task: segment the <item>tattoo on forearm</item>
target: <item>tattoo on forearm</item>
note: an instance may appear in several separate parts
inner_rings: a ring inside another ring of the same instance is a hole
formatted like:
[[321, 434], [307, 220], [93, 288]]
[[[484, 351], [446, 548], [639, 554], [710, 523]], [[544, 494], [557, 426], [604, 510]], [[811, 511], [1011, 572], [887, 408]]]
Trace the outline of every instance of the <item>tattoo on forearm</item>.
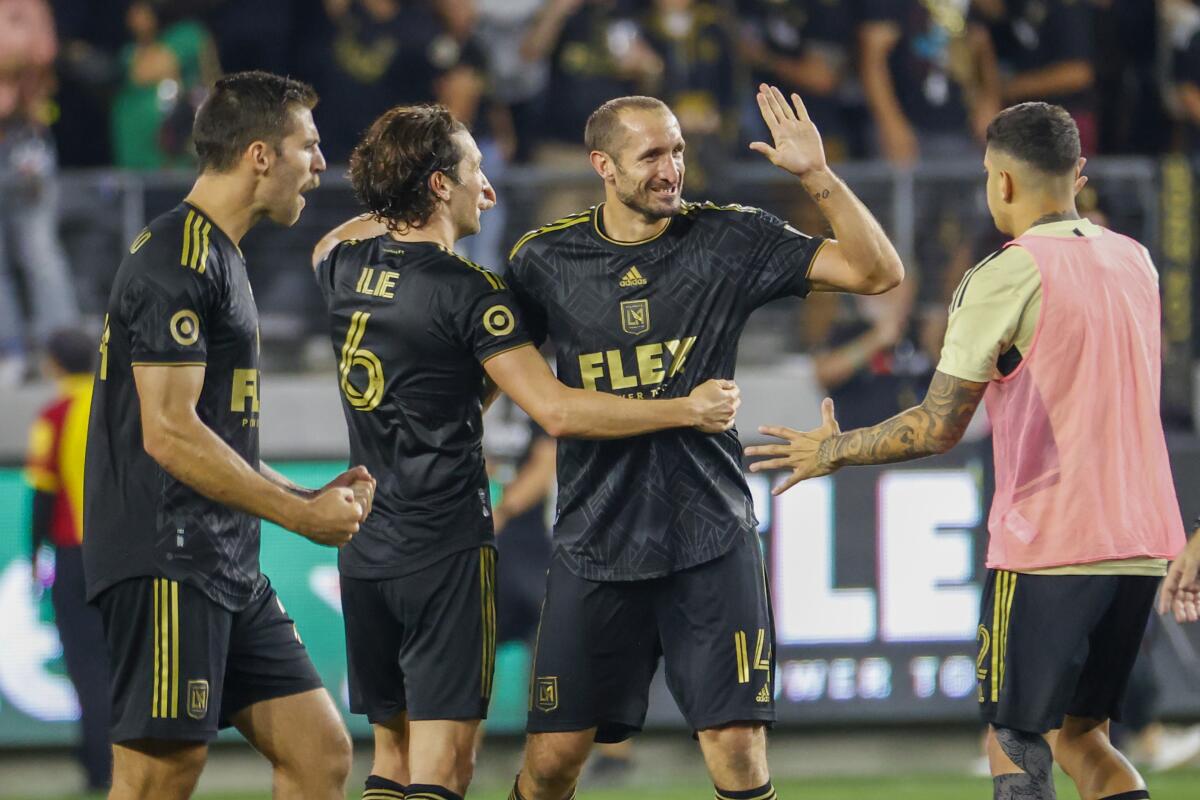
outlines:
[[1006, 755], [1022, 772], [993, 777], [995, 800], [1055, 800], [1056, 795], [1052, 776], [1053, 756], [1049, 744], [1041, 734], [1021, 732], [999, 726], [995, 731], [996, 740]]
[[813, 193], [813, 197], [815, 201], [820, 202], [829, 198], [831, 192], [828, 188], [820, 191]]
[[923, 404], [907, 410], [873, 427], [855, 430], [824, 440], [819, 451], [820, 464], [830, 468], [851, 465], [883, 464], [904, 461], [944, 452], [957, 443], [979, 403], [987, 384], [967, 382], [936, 371]]

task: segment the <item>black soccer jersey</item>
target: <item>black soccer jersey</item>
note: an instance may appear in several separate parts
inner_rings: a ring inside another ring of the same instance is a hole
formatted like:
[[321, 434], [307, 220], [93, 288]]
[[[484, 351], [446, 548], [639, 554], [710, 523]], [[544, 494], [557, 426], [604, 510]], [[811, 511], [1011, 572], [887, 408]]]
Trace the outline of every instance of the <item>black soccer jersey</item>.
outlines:
[[[823, 240], [806, 236], [768, 213], [749, 207], [689, 203], [657, 237], [638, 243], [619, 243], [604, 235], [600, 206], [525, 235], [511, 252], [508, 276], [535, 340], [548, 334], [557, 347], [558, 378], [570, 386], [636, 398], [683, 397], [708, 378], [734, 378], [738, 341], [751, 311], [774, 298], [808, 294], [807, 272]], [[558, 447], [558, 515], [555, 527], [555, 543], [576, 575], [591, 580], [630, 580], [656, 577], [712, 560], [730, 550], [745, 531], [756, 526], [751, 497], [742, 472], [742, 449], [735, 430], [711, 436], [693, 429], [676, 429], [618, 441], [560, 440]]]
[[201, 211], [185, 203], [154, 220], [132, 243], [117, 272], [105, 318], [90, 418], [85, 472], [84, 555], [89, 599], [121, 580], [141, 576], [161, 577], [193, 585], [218, 604], [234, 612], [246, 607], [263, 580], [259, 571], [259, 519], [206, 498], [168, 474], [144, 450], [134, 365], [204, 365], [206, 378], [195, 410], [202, 422], [256, 469], [259, 462], [258, 316], [242, 256], [236, 245]]
[[338, 362], [338, 381], [349, 432], [352, 463], [365, 465], [378, 481], [371, 514], [351, 542], [340, 549], [339, 566], [344, 575], [364, 579], [398, 577], [421, 569], [449, 555], [493, 540], [490, 502], [481, 444], [483, 361], [530, 342], [517, 315], [517, 306], [500, 277], [432, 243], [402, 242], [383, 236], [339, 244], [317, 269], [318, 284], [329, 308], [332, 342]]

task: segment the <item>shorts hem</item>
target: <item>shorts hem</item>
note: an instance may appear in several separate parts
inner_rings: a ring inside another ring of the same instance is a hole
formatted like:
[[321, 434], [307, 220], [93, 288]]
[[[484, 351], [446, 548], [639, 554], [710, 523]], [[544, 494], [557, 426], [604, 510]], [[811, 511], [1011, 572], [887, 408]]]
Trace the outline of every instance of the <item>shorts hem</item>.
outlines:
[[161, 732], [152, 734], [144, 731], [128, 732], [113, 730], [110, 734], [110, 738], [113, 744], [118, 745], [130, 742], [141, 741], [199, 742], [210, 742], [216, 739], [218, 735], [218, 730], [191, 731]]
[[740, 713], [728, 715], [721, 715], [709, 718], [705, 718], [689, 724], [695, 732], [725, 727], [739, 723], [764, 723], [769, 727], [773, 725], [777, 717], [775, 710], [750, 713]]

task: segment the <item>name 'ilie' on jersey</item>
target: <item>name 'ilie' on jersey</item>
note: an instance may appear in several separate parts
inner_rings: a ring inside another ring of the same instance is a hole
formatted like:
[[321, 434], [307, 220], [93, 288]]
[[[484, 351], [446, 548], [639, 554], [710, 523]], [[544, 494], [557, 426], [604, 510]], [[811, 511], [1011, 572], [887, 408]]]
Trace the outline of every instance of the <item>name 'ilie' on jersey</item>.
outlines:
[[330, 314], [332, 344], [339, 364], [338, 381], [349, 432], [352, 463], [365, 465], [378, 480], [372, 513], [351, 542], [338, 551], [341, 573], [361, 579], [393, 578], [413, 573], [451, 554], [492, 541], [493, 532], [482, 446], [483, 361], [531, 342], [520, 321], [515, 301], [500, 277], [430, 242], [401, 242], [382, 235], [371, 240], [341, 242], [318, 266], [317, 279]]
[[[756, 208], [687, 203], [659, 235], [638, 243], [613, 241], [603, 230], [602, 205], [550, 224], [521, 238], [510, 255], [508, 277], [536, 341], [548, 336], [556, 343], [558, 378], [569, 386], [637, 398], [682, 398], [707, 379], [733, 379], [739, 338], [752, 311], [770, 300], [809, 293], [808, 271], [824, 240], [807, 236], [773, 216]], [[742, 470], [742, 449], [735, 430], [712, 436], [693, 429], [675, 429], [628, 439], [609, 441], [561, 440], [558, 447], [559, 496], [554, 542], [574, 573], [588, 580], [629, 580], [653, 578], [706, 562], [727, 553], [746, 531], [756, 528], [751, 497]]]

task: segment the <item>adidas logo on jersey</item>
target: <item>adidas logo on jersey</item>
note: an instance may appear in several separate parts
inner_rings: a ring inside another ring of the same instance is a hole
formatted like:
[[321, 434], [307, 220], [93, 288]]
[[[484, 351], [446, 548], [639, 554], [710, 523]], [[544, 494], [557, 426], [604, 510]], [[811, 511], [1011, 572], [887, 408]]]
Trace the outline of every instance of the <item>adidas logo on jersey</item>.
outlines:
[[636, 266], [630, 268], [620, 280], [619, 285], [621, 288], [625, 288], [637, 286], [644, 286], [648, 284], [647, 280], [639, 271]]
[[761, 688], [756, 697], [756, 703], [769, 703], [771, 700], [771, 695], [769, 683]]

